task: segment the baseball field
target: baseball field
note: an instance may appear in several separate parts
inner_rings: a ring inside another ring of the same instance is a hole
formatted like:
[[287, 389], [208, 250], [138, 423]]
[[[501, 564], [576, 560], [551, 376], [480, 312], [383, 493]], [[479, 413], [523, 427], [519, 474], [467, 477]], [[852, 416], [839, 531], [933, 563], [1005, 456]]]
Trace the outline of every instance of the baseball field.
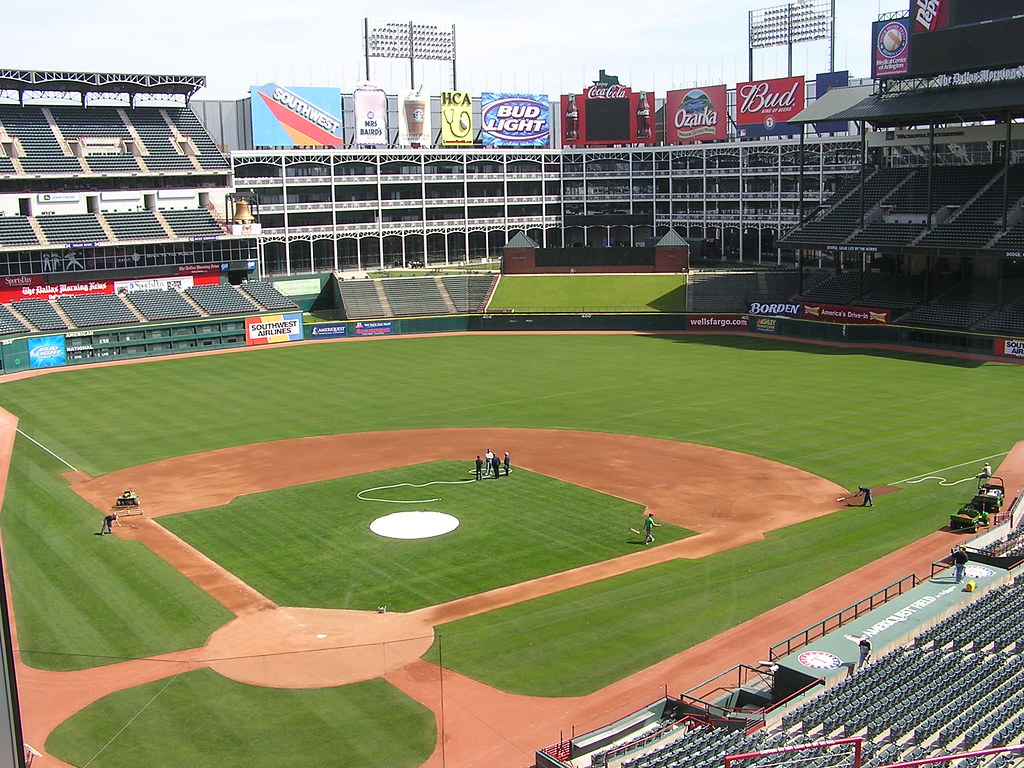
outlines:
[[[572, 704], [937, 530], [970, 494], [970, 480], [985, 460], [997, 462], [1022, 437], [1019, 365], [881, 351], [832, 348], [755, 337], [495, 334], [316, 343], [58, 372], [0, 383], [0, 405], [17, 419], [0, 525], [13, 609], [26, 741], [47, 752], [43, 765], [110, 766], [316, 766], [527, 765], [533, 760], [522, 744], [496, 758], [486, 745], [516, 743], [516, 707], [557, 698], [549, 734], [575, 723]], [[396, 511], [440, 512], [458, 519], [458, 527], [443, 535], [408, 539], [380, 536], [369, 525]], [[101, 517], [124, 486], [138, 490], [146, 513], [98, 536]], [[443, 724], [470, 721], [475, 700], [508, 700], [509, 719], [465, 734]], [[512, 456], [511, 475], [476, 482], [472, 460], [489, 448]], [[871, 509], [836, 501], [862, 484], [876, 489]], [[656, 511], [655, 543], [647, 546], [639, 534], [645, 509]]]

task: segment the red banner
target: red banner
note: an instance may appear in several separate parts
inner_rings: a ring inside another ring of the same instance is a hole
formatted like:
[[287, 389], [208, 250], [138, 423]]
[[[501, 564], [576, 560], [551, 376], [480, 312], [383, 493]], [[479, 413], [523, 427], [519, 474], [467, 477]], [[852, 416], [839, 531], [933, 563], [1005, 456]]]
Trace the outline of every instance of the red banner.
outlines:
[[[65, 283], [45, 284], [43, 276], [34, 275], [30, 276], [0, 278], [0, 303], [6, 304], [23, 299], [32, 298], [47, 300], [68, 295], [109, 294], [117, 292], [130, 293], [125, 284], [133, 281], [117, 280], [85, 280], [73, 283]], [[174, 283], [182, 283], [182, 278], [178, 276], [160, 278], [138, 278], [138, 282], [154, 283], [139, 288], [158, 288], [160, 283], [167, 283], [168, 290]], [[188, 278], [188, 284], [183, 286], [220, 283], [220, 274], [208, 274]]]
[[747, 125], [764, 124], [770, 126], [780, 122], [786, 122], [804, 109], [805, 98], [803, 77], [789, 77], [766, 80], [753, 81], [737, 84], [736, 93], [736, 125]]
[[917, 0], [911, 5], [913, 14], [912, 19], [914, 33], [934, 31], [940, 29], [946, 29], [949, 25], [949, 0]]
[[727, 85], [715, 85], [710, 87], [670, 91], [666, 95], [666, 117], [665, 140], [667, 144], [686, 144], [712, 140], [721, 140], [726, 138], [727, 118]]
[[804, 302], [801, 317], [806, 320], [816, 320], [846, 324], [887, 324], [891, 321], [890, 310], [822, 304], [813, 304]]

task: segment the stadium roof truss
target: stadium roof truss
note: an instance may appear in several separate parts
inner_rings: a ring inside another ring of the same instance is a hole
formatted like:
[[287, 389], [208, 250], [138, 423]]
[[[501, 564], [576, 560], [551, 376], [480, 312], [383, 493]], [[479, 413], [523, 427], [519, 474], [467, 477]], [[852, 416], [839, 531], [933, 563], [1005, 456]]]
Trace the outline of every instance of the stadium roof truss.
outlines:
[[19, 101], [24, 102], [25, 93], [58, 94], [82, 94], [83, 102], [88, 94], [127, 94], [134, 100], [137, 95], [157, 96], [184, 96], [187, 101], [200, 89], [206, 85], [205, 76], [185, 75], [128, 74], [0, 69], [0, 91], [13, 91], [18, 93]]

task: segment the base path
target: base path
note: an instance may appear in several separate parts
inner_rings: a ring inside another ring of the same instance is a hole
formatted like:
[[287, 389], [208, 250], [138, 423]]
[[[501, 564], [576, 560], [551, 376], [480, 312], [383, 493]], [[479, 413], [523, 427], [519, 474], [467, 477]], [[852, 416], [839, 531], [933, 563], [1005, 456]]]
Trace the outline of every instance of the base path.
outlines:
[[[633, 436], [544, 429], [439, 429], [332, 435], [236, 447], [153, 462], [95, 478], [69, 477], [72, 489], [103, 512], [126, 487], [141, 493], [146, 515], [123, 520], [129, 527], [113, 529], [118, 537], [139, 539], [237, 615], [202, 646], [172, 655], [189, 668], [206, 667], [248, 684], [287, 688], [334, 686], [380, 676], [439, 713], [439, 668], [421, 660], [437, 625], [676, 558], [698, 558], [761, 539], [764, 533], [845, 508], [837, 500], [850, 492], [810, 473], [758, 457], [705, 446]], [[699, 535], [610, 560], [405, 614], [279, 607], [168, 531], [156, 521], [160, 516], [227, 504], [237, 496], [407, 465], [410, 461], [465, 460], [468, 474], [477, 454], [510, 451], [513, 465], [645, 505], [658, 520], [693, 530]], [[583, 722], [626, 706], [634, 709], [661, 694], [659, 687], [678, 694], [678, 674], [668, 672], [672, 659], [584, 699], [539, 699], [507, 695], [452, 672], [444, 671], [445, 719], [438, 716], [439, 746], [428, 765], [442, 765], [442, 740], [448, 765], [516, 768], [532, 763], [532, 750], [552, 742], [557, 728]], [[160, 675], [152, 663], [145, 660], [78, 672], [47, 673], [18, 666], [27, 741], [39, 748], [54, 726], [86, 705], [114, 691]], [[715, 673], [751, 656], [716, 655], [707, 665], [686, 664], [691, 671], [713, 665]], [[776, 639], [748, 630], [759, 654]], [[181, 664], [170, 664], [168, 675], [181, 670]], [[48, 755], [40, 765], [59, 765]]]

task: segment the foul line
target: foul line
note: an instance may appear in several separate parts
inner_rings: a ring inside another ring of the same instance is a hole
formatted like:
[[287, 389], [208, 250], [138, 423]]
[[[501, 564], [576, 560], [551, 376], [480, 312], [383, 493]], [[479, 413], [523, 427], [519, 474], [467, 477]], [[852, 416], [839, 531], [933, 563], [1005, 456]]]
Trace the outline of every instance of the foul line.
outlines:
[[173, 677], [120, 728], [84, 765], [83, 768], [88, 768], [124, 731], [128, 729], [137, 718], [141, 716], [146, 709], [182, 674], [180, 672]]
[[73, 471], [78, 472], [77, 468], [75, 467], [31, 437], [18, 428], [16, 428], [16, 432], [27, 439], [47, 453], [68, 467]]
[[460, 484], [475, 482], [475, 480], [464, 480], [460, 481], [432, 481], [427, 483], [421, 484], [402, 483], [377, 487], [363, 490], [356, 494], [357, 498], [362, 500], [375, 501], [387, 503], [410, 504], [418, 504], [436, 502], [440, 500], [439, 498], [424, 499], [416, 500], [397, 500], [367, 497], [363, 495], [376, 491], [402, 487], [422, 488], [439, 484], [445, 485]]
[[[952, 486], [960, 483], [978, 479], [978, 475], [973, 475], [963, 479], [950, 482], [941, 476], [928, 473], [924, 473], [891, 483], [891, 485], [906, 484], [916, 484], [931, 479], [940, 480], [939, 485], [946, 486]], [[964, 462], [935, 470], [932, 472], [942, 472], [1006, 456], [1008, 451], [999, 453], [977, 459]]]

